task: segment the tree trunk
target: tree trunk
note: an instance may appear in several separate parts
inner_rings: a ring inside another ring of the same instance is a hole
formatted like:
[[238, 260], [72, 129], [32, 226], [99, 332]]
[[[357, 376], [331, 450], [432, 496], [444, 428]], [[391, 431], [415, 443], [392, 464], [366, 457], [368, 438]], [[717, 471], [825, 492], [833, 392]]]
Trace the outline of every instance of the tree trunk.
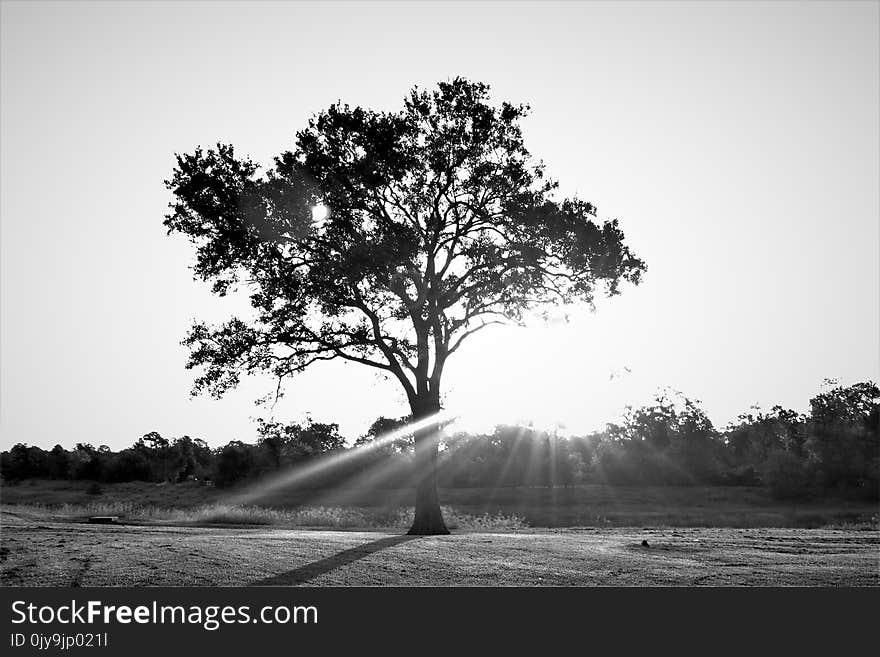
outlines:
[[[415, 446], [414, 461], [416, 488], [415, 513], [413, 524], [407, 534], [411, 535], [437, 535], [450, 533], [443, 519], [437, 492], [437, 467], [439, 423], [432, 423], [414, 433]], [[439, 400], [430, 400], [413, 410], [413, 417], [417, 421], [439, 413]]]

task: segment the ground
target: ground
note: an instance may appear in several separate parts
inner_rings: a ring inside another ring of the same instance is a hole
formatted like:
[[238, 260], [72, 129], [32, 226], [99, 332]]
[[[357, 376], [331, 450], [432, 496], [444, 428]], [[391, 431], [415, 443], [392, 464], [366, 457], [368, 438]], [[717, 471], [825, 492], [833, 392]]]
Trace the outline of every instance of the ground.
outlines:
[[[590, 484], [566, 487], [448, 488], [439, 490], [442, 504], [460, 515], [481, 516], [485, 514], [518, 517], [529, 526], [559, 528], [581, 526], [601, 527], [662, 526], [689, 527], [732, 527], [851, 528], [856, 525], [879, 526], [877, 501], [850, 499], [831, 496], [808, 500], [776, 500], [763, 487], [727, 486], [615, 486]], [[130, 515], [135, 508], [143, 510], [186, 510], [227, 503], [239, 493], [237, 488], [223, 489], [192, 482], [178, 484], [135, 482], [99, 485], [100, 494], [89, 494], [95, 483], [87, 481], [28, 480], [18, 484], [4, 483], [0, 489], [3, 504], [53, 507], [71, 505], [82, 515], [95, 514]], [[260, 509], [289, 510], [319, 506], [359, 511], [363, 518], [352, 524], [367, 522], [370, 529], [387, 525], [387, 514], [412, 503], [412, 490], [341, 488], [318, 490], [291, 487], [270, 492], [253, 501]], [[340, 519], [327, 516], [323, 520], [326, 526], [340, 528]]]
[[440, 537], [408, 537], [399, 533], [271, 528], [146, 525], [94, 525], [71, 521], [49, 521], [4, 511], [0, 523], [0, 575], [3, 586], [154, 586], [247, 585], [550, 586], [612, 585], [635, 586], [747, 585], [880, 586], [880, 534], [874, 530], [768, 528], [600, 528], [499, 531], [463, 531]]

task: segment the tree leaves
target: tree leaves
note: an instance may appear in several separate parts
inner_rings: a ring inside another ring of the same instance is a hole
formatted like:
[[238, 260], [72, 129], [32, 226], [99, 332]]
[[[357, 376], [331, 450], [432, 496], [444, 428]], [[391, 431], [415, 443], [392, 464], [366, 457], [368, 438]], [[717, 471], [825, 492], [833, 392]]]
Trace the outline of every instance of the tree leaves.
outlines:
[[[186, 340], [191, 349], [190, 367], [205, 367], [195, 389], [220, 394], [237, 384], [239, 374], [268, 370], [281, 378], [319, 360], [342, 358], [383, 369], [397, 377], [412, 401], [437, 394], [445, 361], [467, 336], [494, 322], [521, 320], [524, 313], [546, 304], [591, 303], [600, 282], [608, 294], [617, 294], [621, 280], [638, 283], [646, 265], [628, 249], [617, 221], [597, 222], [595, 206], [579, 199], [553, 200], [556, 183], [545, 178], [543, 163], [534, 160], [524, 146], [519, 121], [529, 113], [528, 105], [492, 104], [487, 84], [456, 78], [429, 90], [413, 89], [399, 112], [381, 112], [337, 103], [312, 118], [297, 136], [294, 150], [281, 153], [262, 177], [251, 160], [237, 158], [230, 144], [180, 157], [168, 186], [176, 198], [164, 223], [170, 232], [184, 233], [196, 246], [195, 273], [221, 295], [241, 282], [249, 288], [256, 318], [213, 328], [198, 325]], [[328, 216], [320, 224], [312, 221], [312, 208], [319, 203], [328, 208]]]

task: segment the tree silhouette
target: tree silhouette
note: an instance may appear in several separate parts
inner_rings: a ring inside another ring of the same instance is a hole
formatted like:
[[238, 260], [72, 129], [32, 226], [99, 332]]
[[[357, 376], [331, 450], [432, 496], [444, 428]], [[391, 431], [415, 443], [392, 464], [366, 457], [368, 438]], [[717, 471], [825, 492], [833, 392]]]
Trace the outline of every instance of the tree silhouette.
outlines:
[[[436, 494], [437, 426], [430, 424], [441, 408], [441, 381], [446, 363], [468, 337], [493, 324], [522, 321], [525, 313], [547, 305], [592, 303], [597, 290], [614, 296], [622, 279], [637, 284], [646, 265], [626, 247], [617, 221], [597, 222], [594, 205], [575, 198], [556, 201], [552, 196], [556, 185], [525, 148], [519, 121], [530, 112], [528, 105], [491, 104], [488, 85], [457, 78], [430, 91], [413, 88], [398, 112], [381, 112], [337, 103], [314, 117], [296, 136], [295, 150], [281, 153], [262, 176], [251, 159], [236, 157], [230, 144], [181, 156], [167, 185], [176, 197], [164, 222], [169, 231], [186, 234], [197, 248], [194, 272], [222, 296], [240, 284], [248, 287], [255, 317], [232, 319], [220, 326], [194, 325], [185, 341], [192, 351], [187, 366], [203, 368], [193, 388], [219, 396], [237, 384], [242, 373], [271, 372], [279, 381], [321, 360], [344, 359], [382, 370], [397, 379], [407, 396], [414, 421], [423, 421], [415, 432], [416, 508], [412, 534], [447, 533]], [[326, 208], [326, 217], [316, 216], [315, 207]]]

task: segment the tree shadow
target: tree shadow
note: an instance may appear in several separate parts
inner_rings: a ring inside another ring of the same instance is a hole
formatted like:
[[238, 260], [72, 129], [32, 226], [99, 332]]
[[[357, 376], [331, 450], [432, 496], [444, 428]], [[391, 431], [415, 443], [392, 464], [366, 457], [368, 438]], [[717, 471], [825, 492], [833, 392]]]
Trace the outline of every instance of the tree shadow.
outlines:
[[302, 566], [298, 568], [253, 582], [251, 586], [294, 586], [302, 584], [334, 570], [352, 563], [384, 549], [419, 538], [418, 536], [400, 535], [387, 537], [353, 547], [323, 559]]

